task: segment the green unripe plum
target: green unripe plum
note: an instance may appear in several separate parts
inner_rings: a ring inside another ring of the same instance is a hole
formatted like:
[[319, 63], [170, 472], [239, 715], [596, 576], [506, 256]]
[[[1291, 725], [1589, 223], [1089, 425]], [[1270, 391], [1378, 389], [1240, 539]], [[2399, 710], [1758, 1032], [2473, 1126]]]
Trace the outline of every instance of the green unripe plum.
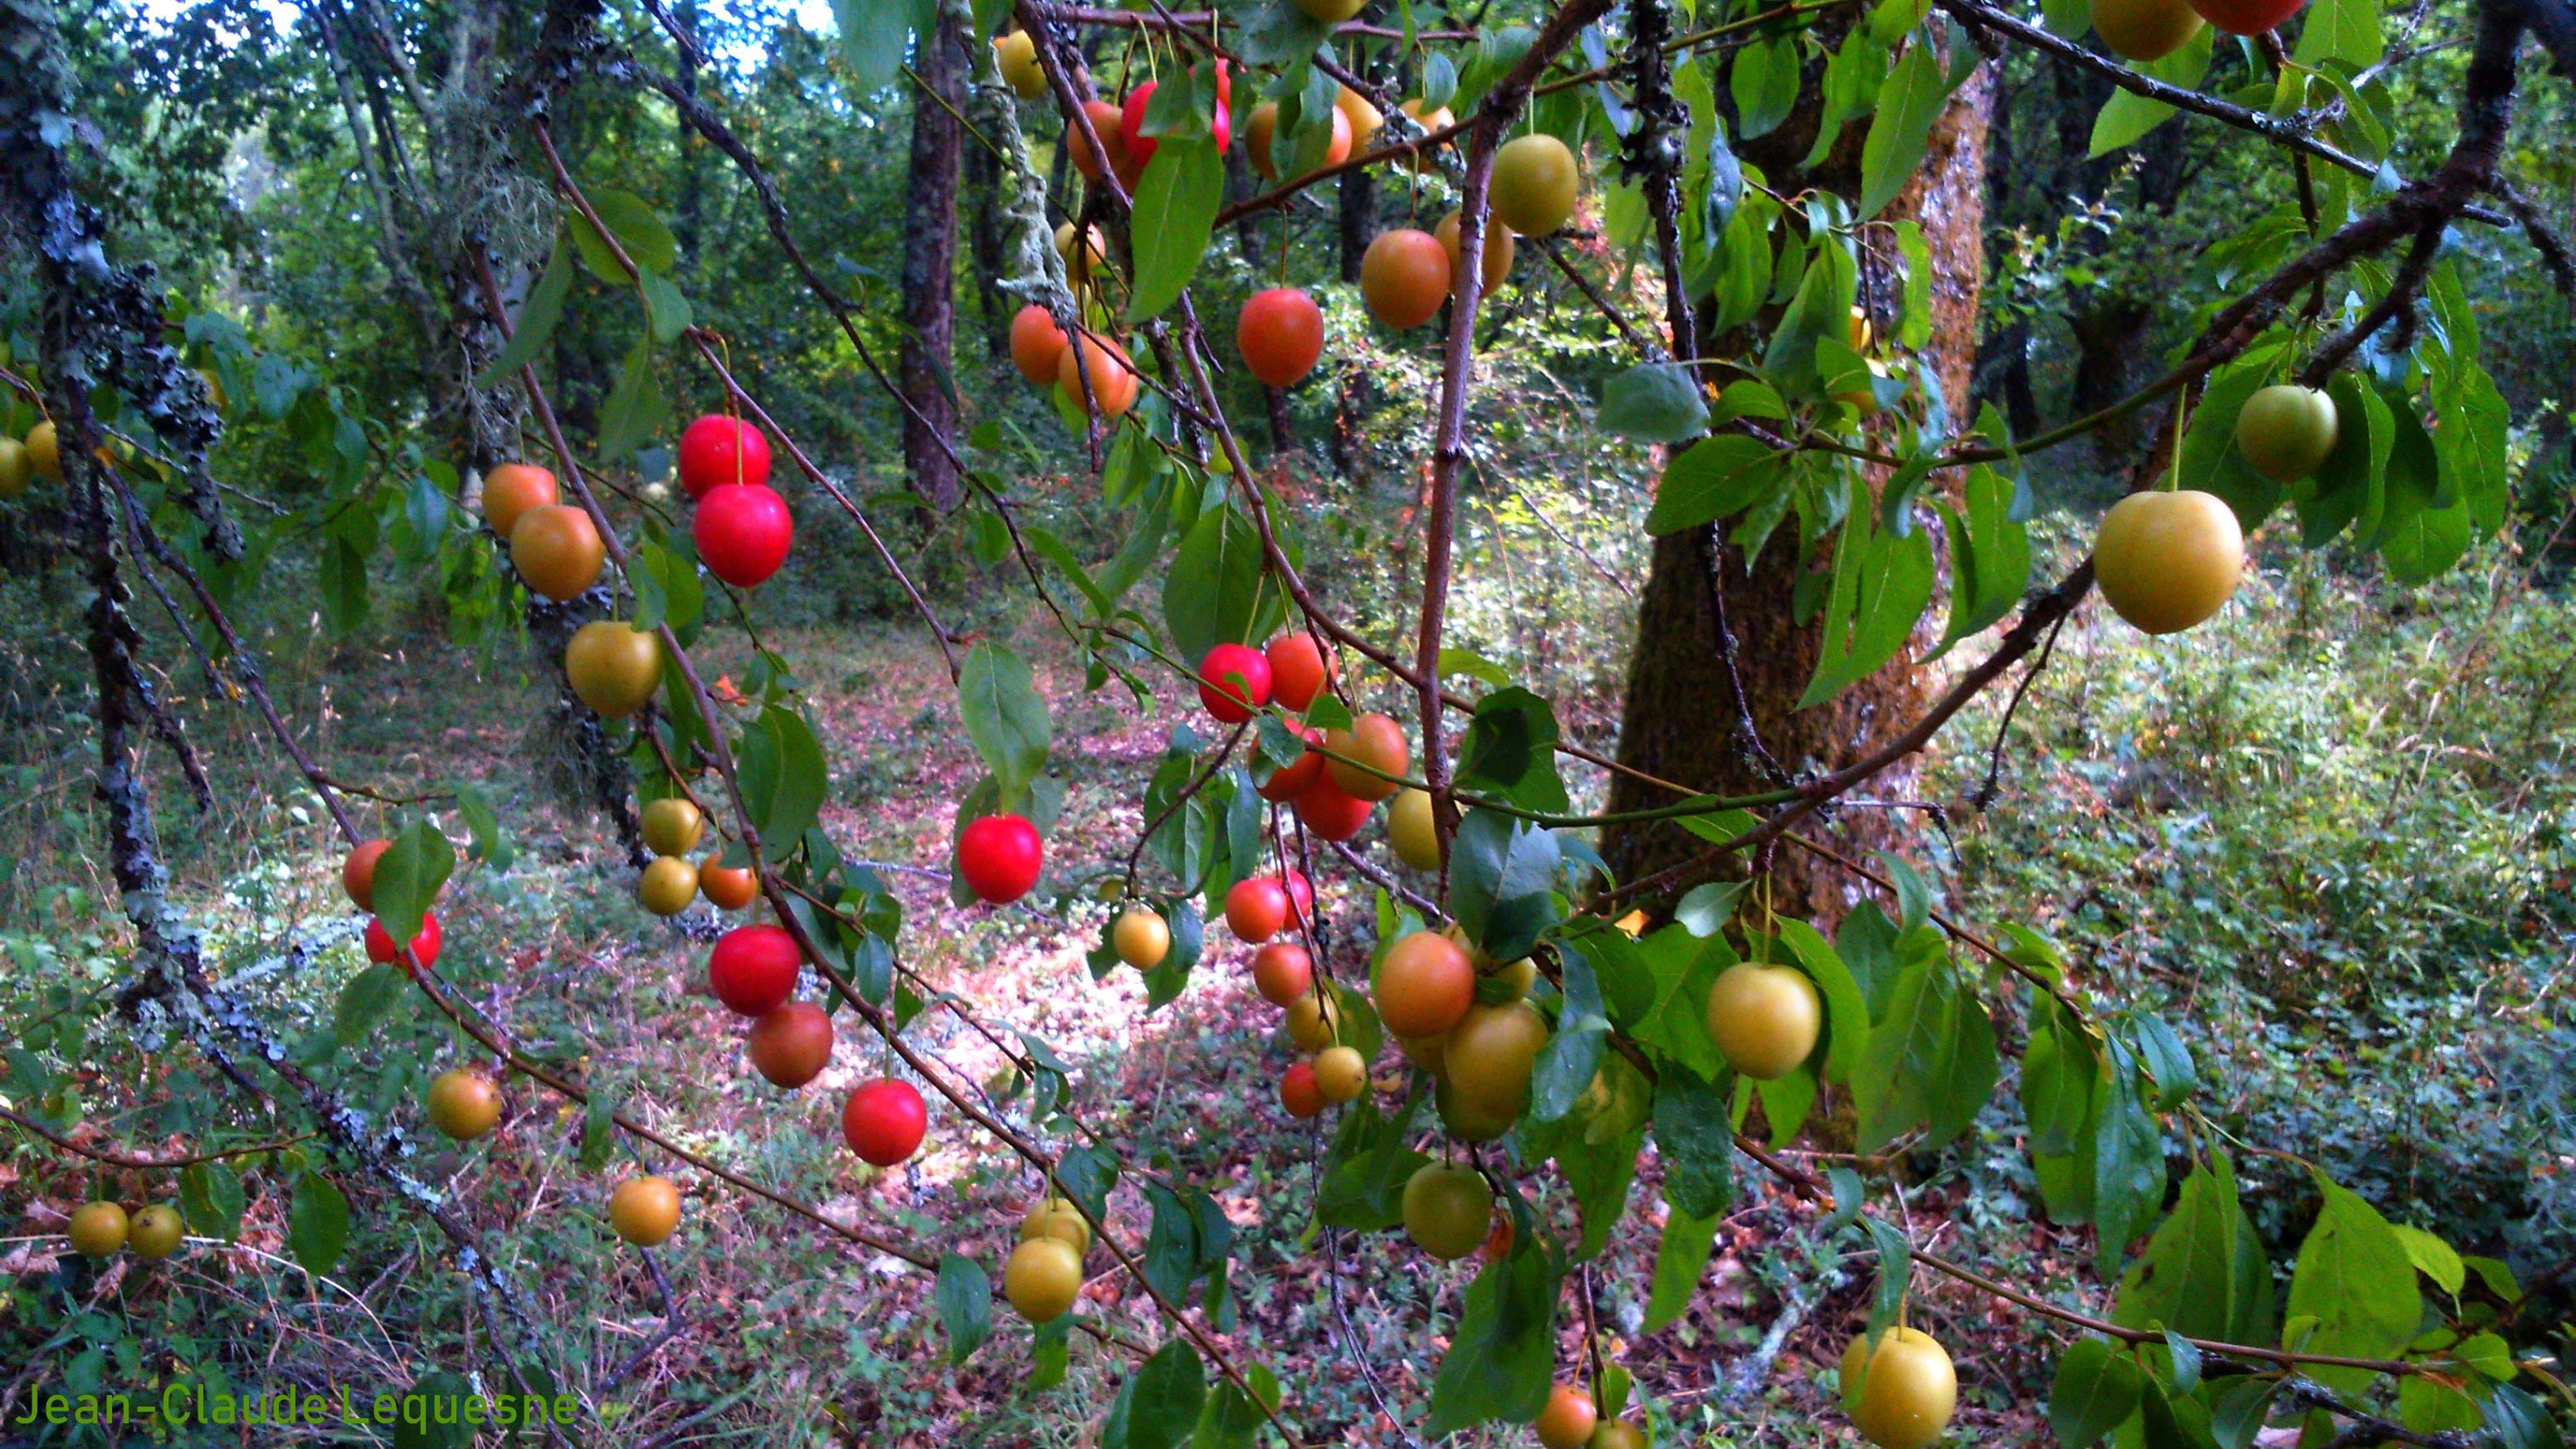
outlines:
[[655, 858], [642, 872], [638, 886], [638, 900], [649, 913], [662, 917], [674, 916], [685, 910], [697, 896], [699, 887], [697, 867], [685, 858], [665, 855]]
[[0, 497], [15, 498], [25, 493], [32, 482], [35, 471], [34, 463], [24, 444], [13, 438], [0, 437]]
[[184, 1223], [179, 1213], [167, 1204], [153, 1204], [133, 1214], [126, 1243], [139, 1257], [149, 1261], [161, 1261], [176, 1252], [184, 1237]]
[[1072, 1243], [1055, 1236], [1036, 1236], [1019, 1243], [1007, 1259], [1004, 1276], [1004, 1294], [1014, 1309], [1032, 1324], [1043, 1324], [1061, 1316], [1075, 1304], [1083, 1280], [1080, 1260]]
[[1941, 1436], [1955, 1408], [1957, 1381], [1952, 1361], [1937, 1340], [1919, 1330], [1899, 1326], [1883, 1334], [1873, 1352], [1865, 1334], [1849, 1343], [1840, 1363], [1842, 1401], [1856, 1431], [1881, 1449], [1923, 1449]]
[[2339, 432], [2337, 411], [2331, 397], [2323, 391], [2288, 383], [2261, 388], [2248, 399], [2238, 414], [2234, 432], [2237, 449], [2247, 466], [2270, 480], [2285, 483], [2311, 477], [2334, 451]]
[[1498, 1140], [1512, 1127], [1517, 1115], [1517, 1108], [1505, 1109], [1461, 1090], [1452, 1078], [1440, 1077], [1435, 1082], [1435, 1108], [1445, 1129], [1453, 1138], [1470, 1143], [1483, 1143]]
[[686, 798], [674, 796], [654, 800], [643, 808], [641, 822], [642, 835], [648, 849], [658, 856], [680, 856], [695, 848], [702, 836], [704, 819], [698, 807]]
[[129, 1230], [128, 1218], [121, 1206], [115, 1202], [95, 1201], [83, 1205], [71, 1215], [67, 1231], [73, 1247], [84, 1256], [97, 1260], [112, 1256], [125, 1245]]
[[2112, 608], [2142, 632], [2161, 635], [2191, 627], [2214, 615], [2234, 592], [2244, 567], [2244, 544], [2241, 528], [2228, 504], [2211, 494], [2194, 490], [2129, 494], [2105, 513], [2094, 550], [2095, 579]]
[[1018, 1239], [1023, 1242], [1040, 1237], [1053, 1237], [1073, 1245], [1077, 1258], [1087, 1253], [1093, 1239], [1092, 1228], [1070, 1200], [1062, 1197], [1050, 1197], [1039, 1200], [1023, 1219]]
[[1500, 148], [1495, 155], [1489, 191], [1490, 210], [1516, 234], [1545, 237], [1561, 229], [1573, 212], [1579, 188], [1579, 169], [1572, 151], [1553, 135], [1534, 133], [1517, 137]]
[[1490, 1234], [1494, 1195], [1480, 1173], [1470, 1168], [1431, 1163], [1417, 1170], [1408, 1181], [1402, 1195], [1402, 1219], [1406, 1233], [1424, 1252], [1444, 1261], [1453, 1261], [1475, 1252]]
[[1516, 1119], [1526, 1102], [1535, 1061], [1550, 1035], [1545, 1018], [1525, 1000], [1502, 1005], [1475, 1004], [1449, 1033], [1442, 1050], [1447, 1077], [1471, 1118], [1498, 1118], [1506, 1125]]
[[1624, 1420], [1602, 1421], [1594, 1430], [1588, 1442], [1588, 1449], [1649, 1449], [1650, 1440], [1643, 1426]]
[[1319, 1089], [1327, 1102], [1342, 1103], [1355, 1100], [1367, 1089], [1367, 1062], [1354, 1047], [1336, 1046], [1320, 1052], [1313, 1063]]
[[1432, 799], [1426, 791], [1408, 787], [1399, 791], [1389, 808], [1387, 827], [1389, 844], [1400, 861], [1411, 869], [1427, 872], [1435, 871], [1440, 867], [1441, 854], [1434, 826]]
[[2140, 62], [2155, 61], [2178, 50], [2202, 28], [2205, 20], [2184, 0], [2090, 0], [2090, 16], [2094, 30], [2110, 50], [2128, 60]]
[[1821, 1034], [1823, 1009], [1812, 981], [1791, 967], [1744, 963], [1725, 970], [1711, 988], [1706, 1010], [1709, 1032], [1722, 1053], [1739, 1074], [1761, 1080], [1777, 1079], [1793, 1071], [1811, 1055]]

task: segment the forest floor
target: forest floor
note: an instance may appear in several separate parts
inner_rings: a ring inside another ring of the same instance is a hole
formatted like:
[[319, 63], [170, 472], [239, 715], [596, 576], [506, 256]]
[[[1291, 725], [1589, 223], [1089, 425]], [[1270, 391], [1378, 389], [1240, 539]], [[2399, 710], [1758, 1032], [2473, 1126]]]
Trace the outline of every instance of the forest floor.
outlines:
[[[2082, 628], [2022, 715], [2005, 810], [1958, 823], [1923, 855], [1968, 919], [2045, 927], [2120, 1001], [2200, 1001], [2182, 1020], [2227, 1130], [2277, 1151], [2243, 1160], [2248, 1206], [2277, 1263], [2312, 1220], [2311, 1158], [2408, 1220], [2545, 1273], [2572, 1195], [2550, 1183], [2546, 1144], [2566, 1141], [2563, 983], [2576, 926], [2569, 912], [2567, 610], [2554, 604], [2497, 615], [2469, 588], [2414, 612], [2302, 583], [2176, 645]], [[1328, 1127], [1289, 1120], [1273, 1088], [1293, 1053], [1246, 979], [1247, 950], [1218, 926], [1186, 992], [1158, 1011], [1126, 970], [1095, 982], [1084, 960], [1111, 907], [1079, 895], [1068, 914], [949, 905], [944, 872], [955, 802], [979, 775], [934, 648], [907, 624], [775, 629], [765, 642], [796, 663], [833, 772], [823, 823], [848, 855], [876, 862], [903, 906], [902, 961], [936, 994], [909, 1034], [1029, 1128], [1000, 1052], [964, 1018], [1043, 1041], [1074, 1068], [1073, 1107], [1129, 1168], [1109, 1207], [1121, 1242], [1145, 1240], [1144, 1169], [1209, 1191], [1235, 1227], [1230, 1314], [1212, 1327], [1235, 1361], [1274, 1371], [1309, 1442], [1417, 1447], [1423, 1403], [1474, 1264], [1437, 1265], [1394, 1236], [1319, 1233], [1312, 1211]], [[885, 1059], [852, 1037], [819, 1082], [785, 1094], [746, 1069], [740, 1024], [704, 994], [705, 945], [633, 903], [634, 876], [598, 815], [566, 808], [548, 702], [514, 643], [480, 654], [441, 643], [436, 620], [403, 619], [365, 646], [281, 627], [268, 638], [271, 687], [334, 774], [397, 794], [472, 779], [497, 801], [515, 861], [461, 866], [442, 901], [444, 973], [537, 1054], [568, 1063], [661, 1132], [840, 1221], [996, 1271], [1039, 1184], [998, 1141], [936, 1106], [923, 1153], [890, 1173], [864, 1167], [839, 1144], [839, 1103]], [[514, 1082], [504, 1129], [460, 1150], [428, 1136], [412, 1166], [453, 1198], [528, 1296], [559, 1372], [632, 1444], [1087, 1445], [1127, 1365], [1078, 1335], [1063, 1386], [1035, 1388], [1031, 1336], [1005, 1311], [990, 1342], [953, 1367], [927, 1274], [667, 1162], [687, 1206], [656, 1278], [605, 1230], [599, 1205], [630, 1165], [581, 1166], [582, 1113]], [[245, 1166], [243, 1231], [156, 1267], [121, 1258], [92, 1282], [60, 1261], [62, 1214], [92, 1192], [167, 1199], [167, 1175], [95, 1172], [31, 1144], [0, 1158], [0, 1363], [89, 1350], [130, 1377], [217, 1368], [242, 1386], [397, 1388], [436, 1368], [497, 1370], [451, 1257], [411, 1206], [347, 1171], [355, 1235], [325, 1279], [295, 1266], [285, 1165]], [[1689, 1311], [1654, 1334], [1640, 1331], [1663, 1212], [1650, 1152], [1620, 1229], [1564, 1299], [1559, 1372], [1576, 1372], [1587, 1303], [1607, 1359], [1634, 1372], [1661, 1444], [1708, 1449], [1843, 1442], [1831, 1367], [1862, 1320], [1879, 1265], [1866, 1239], [1748, 1171]], [[347, 927], [337, 840], [246, 711], [213, 707], [192, 668], [162, 680], [213, 779], [214, 807], [196, 812], [162, 750], [150, 755], [178, 902], [207, 926], [212, 960], [291, 1043], [327, 1035], [338, 993], [363, 964], [353, 941], [314, 955], [301, 972], [262, 967], [295, 934]], [[1, 828], [19, 843], [0, 911], [0, 1014], [28, 1025], [114, 990], [130, 967], [111, 883], [99, 875], [90, 734], [76, 656], [0, 639]], [[2070, 1308], [2105, 1310], [2088, 1237], [2037, 1218], [2010, 1079], [1962, 1142], [1907, 1158], [1900, 1207], [1915, 1240]], [[1014, 638], [1051, 703], [1066, 807], [1049, 835], [1047, 894], [1122, 866], [1142, 822], [1135, 802], [1182, 710], [1085, 689], [1077, 662], [1034, 624]], [[1960, 1443], [2036, 1445], [2057, 1334], [1921, 1274], [1907, 1312], [1949, 1346], [1961, 1371]], [[143, 1151], [183, 1149], [189, 1124], [257, 1131], [243, 1104], [182, 1053], [146, 1052], [106, 1023], [91, 1040], [42, 1048], [77, 1062], [88, 1131]], [[415, 1102], [427, 1075], [470, 1057], [455, 1031], [415, 1002], [315, 1069], [360, 1107], [422, 1134]], [[1328, 867], [1319, 894], [1345, 980], [1364, 962], [1374, 890]], [[1098, 1249], [1081, 1309], [1148, 1343], [1165, 1336], [1149, 1303]], [[1970, 789], [1993, 721], [1971, 717], [1924, 777], [1934, 799]], [[1577, 1212], [1544, 1164], [1524, 1175], [1552, 1232], [1573, 1241]], [[1391, 1109], [1406, 1087], [1390, 1053], [1376, 1088]], [[1495, 1428], [1454, 1442], [1520, 1446], [1527, 1432]], [[710, 638], [705, 658], [739, 672], [747, 656]], [[1600, 717], [1608, 701], [1568, 699], [1568, 718]], [[1809, 1141], [1847, 1140], [1849, 1121], [1825, 1120]]]
[[[1408, 1445], [1475, 1262], [1443, 1267], [1393, 1237], [1317, 1233], [1311, 1211], [1327, 1127], [1288, 1119], [1272, 1085], [1293, 1054], [1244, 970], [1250, 952], [1217, 926], [1187, 992], [1153, 1012], [1132, 972], [1094, 982], [1084, 960], [1109, 908], [1081, 902], [1069, 924], [1029, 910], [950, 906], [943, 872], [954, 802], [979, 774], [927, 638], [888, 628], [795, 631], [767, 641], [800, 666], [835, 775], [823, 823], [849, 855], [878, 862], [905, 908], [904, 964], [998, 1032], [1039, 1037], [1076, 1068], [1075, 1110], [1128, 1161], [1207, 1189], [1237, 1229], [1233, 1317], [1217, 1338], [1286, 1382], [1290, 1413], [1313, 1441]], [[505, 872], [465, 864], [443, 898], [443, 972], [544, 1055], [575, 1059], [655, 1128], [851, 1223], [998, 1270], [1038, 1184], [997, 1141], [934, 1106], [929, 1145], [899, 1170], [866, 1169], [839, 1145], [838, 1104], [885, 1060], [847, 1035], [824, 1077], [795, 1094], [769, 1088], [741, 1060], [741, 1026], [704, 994], [704, 948], [631, 904], [632, 877], [600, 820], [564, 811], [546, 785], [540, 695], [516, 664], [433, 646], [412, 657], [348, 648], [277, 680], [290, 716], [331, 720], [316, 742], [336, 773], [393, 787], [476, 778], [498, 799], [518, 858]], [[1031, 1389], [1031, 1340], [1010, 1316], [963, 1366], [950, 1367], [926, 1272], [845, 1243], [667, 1160], [687, 1204], [680, 1233], [658, 1256], [671, 1284], [667, 1307], [640, 1259], [606, 1234], [597, 1207], [622, 1171], [579, 1168], [580, 1112], [516, 1082], [502, 1131], [462, 1150], [426, 1146], [416, 1165], [464, 1206], [523, 1285], [572, 1377], [634, 1441], [897, 1446], [1087, 1443], [1124, 1367], [1080, 1335], [1064, 1387]], [[1654, 1335], [1637, 1334], [1662, 1207], [1630, 1220], [1584, 1276], [1609, 1356], [1635, 1373], [1665, 1444], [1805, 1444], [1839, 1434], [1819, 1380], [1863, 1317], [1873, 1265], [1856, 1232], [1819, 1232], [1818, 1212], [1749, 1177], [1690, 1312]], [[240, 1253], [205, 1244], [166, 1270], [132, 1272], [116, 1292], [145, 1331], [170, 1294], [207, 1293], [191, 1319], [220, 1334], [237, 1380], [400, 1382], [438, 1366], [423, 1345], [476, 1330], [404, 1206], [349, 1179], [359, 1232], [332, 1285], [353, 1308], [294, 1280], [281, 1195], [254, 1175]], [[234, 968], [343, 908], [332, 871], [338, 852], [244, 737], [201, 740], [240, 819], [169, 817], [198, 860], [242, 861], [225, 838], [266, 829], [308, 846], [235, 875], [180, 878]], [[1084, 694], [1077, 664], [1031, 629], [1021, 641], [1056, 715], [1057, 765], [1072, 787], [1049, 843], [1049, 883], [1121, 863], [1141, 823], [1134, 799], [1178, 714], [1141, 713], [1121, 690]], [[2035, 1443], [2034, 1348], [2019, 1328], [1990, 1334], [1984, 1304], [1924, 1288], [1913, 1313], [1952, 1343], [1965, 1384], [1960, 1424], [1978, 1443]], [[911, 1034], [1027, 1126], [1002, 1057], [957, 1011], [934, 1004]], [[2081, 1246], [2047, 1230], [1972, 1244], [1979, 1260], [2070, 1293]], [[342, 1066], [354, 1084], [419, 1042], [412, 1074], [454, 1064], [459, 1041], [416, 1008]], [[1335, 971], [1363, 970], [1372, 892], [1346, 872], [1322, 871], [1320, 899], [1343, 947]], [[1157, 1342], [1153, 1307], [1098, 1249], [1081, 1310]], [[269, 983], [277, 1008], [321, 1021], [359, 959], [353, 945], [319, 955], [309, 980]], [[0, 1187], [25, 1203], [18, 1233], [54, 1231], [85, 1179], [69, 1171]], [[1150, 1212], [1131, 1175], [1112, 1197], [1112, 1231], [1141, 1246]], [[1937, 1189], [1911, 1202], [1917, 1238], [1956, 1243]], [[1545, 1213], [1572, 1240], [1575, 1212], [1543, 1166], [1531, 1178]], [[1376, 1086], [1391, 1109], [1406, 1086], [1390, 1051]], [[27, 1272], [50, 1250], [22, 1242], [7, 1266]], [[1571, 1377], [1583, 1336], [1567, 1321], [1561, 1359]], [[472, 690], [432, 686], [461, 671], [485, 674]], [[1457, 1442], [1521, 1443], [1526, 1431], [1496, 1431]], [[1631, 1200], [1655, 1199], [1651, 1160]]]

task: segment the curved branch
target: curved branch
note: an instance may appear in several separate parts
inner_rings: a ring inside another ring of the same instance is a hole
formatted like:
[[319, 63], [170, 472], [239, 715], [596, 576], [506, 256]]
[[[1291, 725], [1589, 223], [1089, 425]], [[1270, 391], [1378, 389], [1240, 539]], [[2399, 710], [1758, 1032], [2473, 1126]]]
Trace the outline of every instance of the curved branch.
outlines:
[[81, 1144], [28, 1116], [0, 1106], [0, 1120], [7, 1120], [61, 1149], [109, 1166], [137, 1170], [175, 1170], [198, 1164], [274, 1152], [314, 1138], [311, 1132], [248, 1146], [173, 1157], [156, 1157]]

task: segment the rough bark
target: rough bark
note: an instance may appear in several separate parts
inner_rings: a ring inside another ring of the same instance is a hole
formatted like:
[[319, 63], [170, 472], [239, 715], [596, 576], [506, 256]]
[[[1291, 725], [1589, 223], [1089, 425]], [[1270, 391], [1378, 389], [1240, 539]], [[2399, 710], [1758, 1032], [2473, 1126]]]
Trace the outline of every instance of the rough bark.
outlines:
[[[1800, 564], [1793, 539], [1775, 536], [1748, 571], [1741, 551], [1704, 528], [1658, 539], [1639, 612], [1617, 758], [1629, 767], [1703, 791], [1744, 795], [1782, 783], [1744, 740], [1716, 628], [1721, 608], [1732, 633], [1745, 710], [1776, 763], [1792, 773], [1834, 767], [1877, 748], [1918, 712], [1927, 691], [1906, 654], [1816, 709], [1793, 708], [1817, 662], [1817, 621], [1798, 619], [1793, 605], [1799, 579], [1818, 564]], [[1984, 154], [1992, 97], [1990, 76], [1982, 71], [1963, 86], [1935, 128], [1923, 167], [1886, 215], [1920, 222], [1933, 260], [1931, 358], [1949, 398], [1964, 399], [1973, 367], [1983, 263]], [[1786, 195], [1811, 186], [1855, 193], [1864, 125], [1851, 126], [1817, 168], [1799, 170], [1818, 125], [1811, 69], [1808, 95], [1789, 122], [1746, 152]], [[1631, 878], [1674, 865], [1703, 849], [1705, 843], [1666, 822], [1606, 830], [1602, 850], [1616, 877]], [[1848, 907], [1850, 883], [1790, 851], [1771, 861], [1777, 910], [1828, 922]], [[1864, 849], [1894, 843], [1912, 824], [1887, 810], [1847, 809], [1822, 828]], [[1901, 281], [1888, 266], [1864, 269], [1863, 302], [1884, 325]], [[1615, 812], [1669, 802], [1669, 791], [1615, 775], [1607, 807]], [[1910, 791], [1910, 778], [1891, 773], [1872, 794], [1880, 799]], [[1709, 356], [1740, 352], [1739, 338], [1709, 338], [1702, 349]]]
[[959, 30], [945, 20], [919, 49], [918, 69], [924, 83], [948, 104], [924, 95], [914, 107], [909, 166], [903, 276], [907, 330], [900, 350], [899, 382], [911, 405], [904, 414], [904, 451], [914, 490], [932, 510], [944, 513], [957, 505], [961, 485], [942, 442], [956, 431], [956, 409], [947, 377], [951, 364], [955, 314], [953, 285], [957, 196], [962, 130], [951, 107], [963, 104], [963, 63]]

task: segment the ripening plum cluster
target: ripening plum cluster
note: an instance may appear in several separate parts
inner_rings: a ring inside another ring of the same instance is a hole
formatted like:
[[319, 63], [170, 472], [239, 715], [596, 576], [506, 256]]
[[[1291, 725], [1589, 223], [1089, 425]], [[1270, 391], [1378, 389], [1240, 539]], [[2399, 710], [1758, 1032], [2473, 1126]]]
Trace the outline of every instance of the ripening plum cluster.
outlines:
[[[1582, 172], [1575, 152], [1553, 136], [1531, 133], [1502, 144], [1494, 154], [1480, 251], [1479, 290], [1490, 291], [1512, 270], [1516, 235], [1547, 236], [1562, 229], [1575, 212]], [[1135, 404], [1142, 379], [1127, 351], [1098, 325], [1062, 317], [1034, 302], [1021, 308], [1010, 329], [1010, 354], [1023, 377], [1036, 386], [1056, 388], [1070, 411], [1115, 420]], [[1461, 212], [1452, 210], [1431, 232], [1404, 225], [1374, 237], [1362, 259], [1360, 291], [1372, 317], [1398, 332], [1418, 327], [1436, 316], [1461, 279]], [[1269, 388], [1288, 388], [1312, 373], [1323, 353], [1325, 334], [1322, 310], [1305, 289], [1284, 285], [1256, 291], [1238, 313], [1234, 340], [1246, 371]], [[1096, 183], [1109, 176], [1132, 194], [1161, 143], [1144, 129], [1158, 79], [1132, 87], [1119, 103], [1097, 98], [1081, 104], [1080, 126], [1068, 126], [1060, 140], [1077, 172]], [[1317, 137], [1327, 139], [1307, 176], [1368, 156], [1387, 119], [1369, 99], [1343, 84]], [[1090, 314], [1094, 290], [1109, 271], [1108, 244], [1098, 228], [1059, 224], [1054, 243], [1078, 310]], [[1417, 173], [1427, 171], [1458, 127], [1451, 109], [1416, 98], [1399, 106], [1424, 134], [1379, 153], [1386, 163]], [[1015, 29], [993, 40], [1001, 76], [1024, 101], [1049, 100], [1049, 83], [1029, 33]], [[1243, 130], [1250, 164], [1266, 180], [1281, 180], [1280, 103], [1265, 100], [1253, 109]], [[1231, 65], [1212, 59], [1215, 98], [1208, 135], [1222, 154], [1234, 135]], [[1339, 10], [1339, 5], [1309, 5], [1310, 11]]]

